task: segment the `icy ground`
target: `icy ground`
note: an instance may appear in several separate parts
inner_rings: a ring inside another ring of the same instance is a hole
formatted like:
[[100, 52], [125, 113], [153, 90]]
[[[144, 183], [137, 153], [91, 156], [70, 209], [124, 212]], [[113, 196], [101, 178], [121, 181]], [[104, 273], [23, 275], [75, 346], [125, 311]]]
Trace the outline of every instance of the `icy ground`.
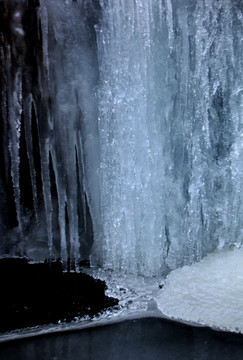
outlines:
[[54, 332], [67, 331], [74, 329], [91, 327], [99, 325], [112, 323], [126, 319], [145, 317], [164, 317], [191, 324], [206, 325], [220, 330], [243, 333], [243, 248], [235, 250], [224, 249], [209, 255], [200, 262], [174, 270], [164, 280], [160, 277], [146, 278], [139, 276], [125, 276], [114, 272], [91, 268], [85, 270], [88, 274], [106, 281], [107, 287], [106, 295], [115, 297], [119, 299], [119, 305], [99, 314], [91, 319], [87, 315], [84, 319], [78, 317], [70, 323], [61, 322], [57, 325], [52, 324], [11, 332], [0, 337], [0, 342], [15, 338], [21, 338]]
[[101, 317], [111, 318], [116, 317], [122, 317], [137, 313], [145, 313], [152, 311], [156, 314], [176, 319], [180, 321], [203, 325], [207, 325], [214, 328], [235, 332], [243, 333], [243, 248], [235, 249], [234, 250], [224, 249], [207, 256], [200, 262], [174, 270], [167, 276], [166, 280], [159, 278], [148, 278], [119, 275], [114, 273], [101, 270], [92, 270], [92, 275], [106, 281], [108, 288], [106, 294], [115, 297], [119, 298], [119, 307], [101, 315]]
[[107, 318], [120, 317], [125, 317], [134, 314], [143, 314], [146, 312], [152, 312], [158, 315], [160, 313], [154, 300], [159, 294], [164, 283], [164, 279], [160, 277], [147, 278], [142, 276], [125, 275], [112, 271], [106, 271], [102, 269], [89, 269], [87, 272], [95, 278], [98, 278], [105, 281], [107, 285], [106, 295], [119, 299], [119, 305], [113, 309], [105, 312], [99, 316]]

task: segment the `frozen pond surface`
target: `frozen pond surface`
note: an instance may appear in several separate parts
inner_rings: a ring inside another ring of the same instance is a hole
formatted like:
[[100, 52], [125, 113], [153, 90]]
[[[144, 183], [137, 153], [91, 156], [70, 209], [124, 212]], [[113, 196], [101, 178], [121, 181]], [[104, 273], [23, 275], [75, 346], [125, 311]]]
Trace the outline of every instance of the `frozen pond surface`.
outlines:
[[163, 319], [153, 318], [143, 318], [135, 320], [125, 321], [107, 326], [93, 327], [79, 331], [48, 335], [25, 340], [7, 343], [0, 345], [0, 359], [5, 360], [59, 360], [70, 359], [75, 360], [124, 359], [128, 360], [141, 359], [185, 360], [214, 359], [226, 360], [231, 359], [237, 360], [243, 358], [243, 340], [242, 335], [226, 333], [219, 333], [206, 328], [196, 327], [190, 327]]

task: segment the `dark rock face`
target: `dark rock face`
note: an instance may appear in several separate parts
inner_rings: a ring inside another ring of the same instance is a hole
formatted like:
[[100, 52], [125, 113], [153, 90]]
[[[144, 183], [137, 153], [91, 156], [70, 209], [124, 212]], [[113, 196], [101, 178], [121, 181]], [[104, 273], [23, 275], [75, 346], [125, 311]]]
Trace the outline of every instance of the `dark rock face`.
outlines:
[[76, 317], [81, 317], [85, 315], [93, 316], [104, 309], [116, 305], [119, 300], [107, 297], [104, 293], [106, 286], [103, 281], [93, 279], [91, 276], [83, 273], [63, 273], [62, 268], [62, 264], [58, 261], [33, 264], [29, 264], [26, 259], [21, 258], [17, 259], [0, 259], [0, 287], [1, 291], [0, 304], [0, 333], [14, 329], [50, 323], [56, 323], [60, 320], [69, 322]]
[[[105, 284], [81, 273], [63, 273], [62, 269], [77, 269], [80, 260], [88, 260], [93, 240], [93, 228], [90, 206], [91, 191], [84, 190], [85, 178], [94, 177], [86, 167], [83, 160], [83, 151], [97, 121], [97, 109], [95, 89], [98, 79], [95, 26], [99, 19], [100, 13], [99, 1], [95, 0], [81, 3], [73, 1], [68, 5], [64, 1], [14, 0], [2, 0], [0, 4], [0, 254], [10, 258], [0, 260], [0, 332], [18, 328], [72, 319], [76, 316], [93, 315], [105, 308], [114, 305], [117, 301], [104, 296]], [[57, 259], [62, 256], [62, 261], [30, 264], [23, 257], [42, 261], [48, 257]], [[86, 145], [92, 153], [97, 153], [94, 143]], [[89, 99], [89, 108], [85, 107], [84, 97]]]

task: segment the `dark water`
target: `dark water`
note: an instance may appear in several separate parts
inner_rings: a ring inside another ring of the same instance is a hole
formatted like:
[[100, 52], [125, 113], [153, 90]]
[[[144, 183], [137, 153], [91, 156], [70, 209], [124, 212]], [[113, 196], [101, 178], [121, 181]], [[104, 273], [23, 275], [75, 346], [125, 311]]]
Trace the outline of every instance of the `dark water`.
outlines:
[[212, 330], [204, 328], [196, 328], [183, 325], [160, 319], [150, 318], [141, 319], [126, 321], [115, 324], [73, 332], [42, 336], [22, 341], [16, 341], [3, 344], [0, 344], [0, 360], [7, 360], [84, 360], [132, 359], [152, 359], [175, 360], [212, 360], [217, 359], [224, 360], [232, 360], [243, 359], [243, 335], [216, 332]]

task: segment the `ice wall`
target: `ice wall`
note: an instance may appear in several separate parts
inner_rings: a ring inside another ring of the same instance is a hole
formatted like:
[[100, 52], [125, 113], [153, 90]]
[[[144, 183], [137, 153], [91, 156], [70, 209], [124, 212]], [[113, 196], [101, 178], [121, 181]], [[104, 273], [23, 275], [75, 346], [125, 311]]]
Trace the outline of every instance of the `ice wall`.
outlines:
[[50, 257], [61, 257], [64, 264], [70, 259], [73, 265], [77, 265], [80, 259], [88, 258], [94, 232], [98, 231], [99, 221], [92, 222], [92, 217], [98, 219], [99, 198], [97, 176], [97, 170], [99, 162], [97, 114], [97, 104], [95, 93], [98, 78], [96, 44], [94, 26], [99, 14], [99, 4], [95, 1], [63, 1], [45, 0], [35, 1], [7, 0], [1, 2], [1, 66], [1, 148], [1, 189], [6, 206], [1, 212], [1, 227], [2, 233], [1, 254], [18, 255], [26, 255], [31, 258], [41, 260]]
[[182, 0], [108, 0], [101, 3], [103, 17], [96, 28], [100, 76], [99, 99], [100, 166], [101, 218], [104, 233], [95, 240], [92, 256], [93, 262], [118, 271], [155, 275], [197, 260], [218, 247], [231, 246], [241, 246], [243, 237], [242, 196], [243, 175], [242, 108], [242, 7], [239, 1], [223, 0], [202, 0], [196, 1]]

